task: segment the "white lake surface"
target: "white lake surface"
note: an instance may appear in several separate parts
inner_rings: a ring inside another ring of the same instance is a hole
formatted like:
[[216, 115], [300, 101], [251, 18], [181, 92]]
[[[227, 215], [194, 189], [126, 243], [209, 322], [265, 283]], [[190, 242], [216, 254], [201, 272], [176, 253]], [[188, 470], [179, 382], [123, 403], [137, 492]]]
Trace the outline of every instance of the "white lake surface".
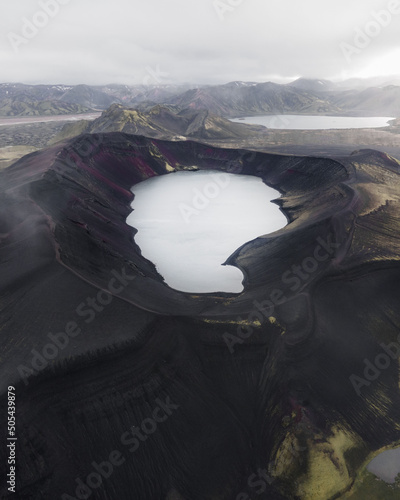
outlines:
[[389, 126], [388, 121], [395, 119], [392, 117], [351, 117], [329, 116], [286, 115], [268, 115], [264, 116], [254, 116], [236, 119], [232, 119], [233, 122], [262, 125], [272, 129], [301, 130], [343, 129], [362, 128], [379, 128]]
[[135, 239], [144, 257], [153, 262], [170, 287], [184, 292], [195, 293], [225, 292], [236, 293], [243, 291], [243, 274], [237, 267], [222, 265], [233, 252], [245, 243], [265, 234], [273, 232], [287, 225], [287, 220], [277, 205], [269, 202], [280, 197], [280, 193], [264, 184], [261, 179], [256, 177], [205, 171], [178, 172], [146, 180], [132, 188], [135, 198], [131, 206], [134, 210], [127, 218], [127, 223], [138, 229]]
[[400, 472], [400, 448], [386, 451], [376, 457], [371, 461], [367, 467], [367, 470], [375, 475], [384, 481], [388, 483], [394, 483], [396, 477]]

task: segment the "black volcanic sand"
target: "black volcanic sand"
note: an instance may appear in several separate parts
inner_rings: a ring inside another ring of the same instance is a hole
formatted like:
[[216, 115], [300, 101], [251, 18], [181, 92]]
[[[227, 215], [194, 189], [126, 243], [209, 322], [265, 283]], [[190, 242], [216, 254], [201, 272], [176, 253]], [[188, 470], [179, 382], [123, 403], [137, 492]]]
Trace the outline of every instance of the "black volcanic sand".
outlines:
[[[90, 498], [105, 500], [167, 500], [329, 499], [350, 488], [359, 468], [382, 449], [393, 447], [400, 442], [399, 364], [396, 356], [355, 391], [353, 375], [364, 378], [365, 359], [373, 364], [385, 345], [399, 340], [400, 265], [399, 163], [387, 154], [366, 149], [339, 159], [300, 157], [216, 148], [193, 142], [170, 142], [116, 133], [85, 136], [27, 156], [0, 174], [1, 350], [1, 498], [35, 499]], [[279, 203], [290, 223], [285, 228], [245, 244], [227, 260], [245, 274], [244, 292], [237, 294], [188, 294], [173, 290], [165, 284], [152, 263], [143, 258], [133, 238], [136, 231], [125, 223], [132, 200], [131, 185], [172, 170], [193, 169], [210, 169], [257, 176], [282, 193]], [[17, 416], [17, 495], [7, 492], [6, 399], [8, 385], [16, 386]], [[96, 487], [95, 465], [109, 460], [112, 451], [119, 451], [124, 460]], [[151, 429], [134, 451], [120, 439], [130, 428]], [[149, 421], [160, 402], [173, 405], [162, 422]], [[78, 478], [92, 487], [77, 491]]]

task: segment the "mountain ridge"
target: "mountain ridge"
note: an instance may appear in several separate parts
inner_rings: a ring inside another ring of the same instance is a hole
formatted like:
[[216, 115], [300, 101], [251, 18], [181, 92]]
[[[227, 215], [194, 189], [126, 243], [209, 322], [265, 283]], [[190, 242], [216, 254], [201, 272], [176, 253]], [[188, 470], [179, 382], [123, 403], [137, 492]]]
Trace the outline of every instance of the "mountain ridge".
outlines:
[[175, 106], [180, 109], [207, 110], [216, 115], [228, 118], [263, 114], [277, 114], [372, 115], [400, 115], [400, 88], [393, 79], [389, 85], [361, 88], [351, 88], [325, 80], [300, 78], [288, 84], [245, 82], [236, 81], [221, 85], [145, 85], [129, 86], [116, 84], [105, 86], [73, 85], [44, 85], [0, 84], [0, 115], [13, 116], [21, 116], [40, 113], [43, 108], [49, 114], [72, 113], [91, 110], [103, 110], [114, 104], [121, 104], [127, 107], [134, 107], [141, 111], [148, 111], [158, 104]]

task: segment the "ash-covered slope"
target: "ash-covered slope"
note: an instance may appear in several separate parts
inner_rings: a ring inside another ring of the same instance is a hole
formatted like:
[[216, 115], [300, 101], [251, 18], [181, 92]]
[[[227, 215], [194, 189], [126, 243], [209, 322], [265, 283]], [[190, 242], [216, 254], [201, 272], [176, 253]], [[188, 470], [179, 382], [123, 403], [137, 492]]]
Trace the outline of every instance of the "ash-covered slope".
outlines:
[[[383, 153], [365, 150], [341, 159], [296, 157], [216, 148], [189, 141], [170, 142], [118, 133], [87, 135], [25, 157], [0, 175], [1, 189], [1, 332], [2, 408], [7, 386], [16, 385], [17, 411], [18, 498], [94, 498], [104, 500], [229, 500], [256, 496], [261, 499], [332, 499], [350, 487], [359, 468], [383, 447], [393, 447], [400, 441], [399, 363], [394, 353], [399, 333], [400, 262], [399, 163]], [[242, 294], [187, 294], [170, 289], [134, 244], [134, 229], [125, 223], [132, 199], [131, 186], [147, 178], [185, 169], [194, 167], [258, 176], [283, 194], [279, 202], [290, 222], [284, 229], [247, 243], [228, 259], [246, 274]], [[6, 478], [6, 446], [0, 446], [1, 477]], [[2, 498], [12, 498], [4, 481], [0, 491]], [[366, 374], [365, 359], [380, 367]], [[1, 429], [6, 429], [5, 412], [0, 415]]]

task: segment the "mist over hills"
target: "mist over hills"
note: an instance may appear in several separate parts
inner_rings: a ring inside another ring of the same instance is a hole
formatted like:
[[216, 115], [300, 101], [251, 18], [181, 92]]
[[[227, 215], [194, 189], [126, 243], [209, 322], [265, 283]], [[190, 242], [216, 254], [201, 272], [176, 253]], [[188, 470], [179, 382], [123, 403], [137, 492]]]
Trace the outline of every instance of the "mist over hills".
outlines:
[[221, 85], [170, 85], [159, 83], [155, 84], [130, 86], [115, 84], [103, 86], [75, 85], [29, 85], [9, 83], [0, 84], [0, 116], [29, 116], [36, 115], [77, 114], [95, 110], [104, 110], [113, 104], [121, 104], [147, 112], [157, 104], [170, 105], [180, 109], [207, 110], [218, 116], [231, 117], [265, 114], [320, 114], [337, 115], [341, 114], [368, 115], [400, 115], [400, 78], [393, 77], [381, 83], [377, 79], [362, 81], [358, 80], [339, 83], [324, 80], [301, 78], [284, 85], [270, 82], [262, 83], [236, 81]]
[[350, 110], [358, 114], [364, 114], [369, 113], [374, 115], [381, 114], [385, 116], [391, 116], [400, 117], [400, 86], [392, 85], [381, 87], [373, 87], [360, 91], [351, 90], [343, 92], [338, 92], [330, 95], [329, 100], [337, 106], [342, 109]]
[[312, 80], [300, 79], [287, 85], [282, 85], [271, 83], [256, 84], [252, 83], [234, 82], [224, 85], [189, 90], [183, 94], [167, 101], [181, 108], [206, 109], [221, 116], [231, 117], [262, 114], [291, 114], [366, 115], [385, 115], [400, 116], [400, 86], [394, 85], [389, 85], [382, 87], [370, 87], [366, 89], [341, 89], [334, 83], [324, 80]]
[[326, 91], [335, 90], [339, 88], [338, 85], [331, 81], [322, 79], [321, 80], [302, 78], [296, 80], [287, 84], [287, 86], [307, 91], [323, 92]]
[[258, 84], [238, 82], [233, 82], [229, 84], [190, 90], [178, 97], [172, 98], [169, 102], [182, 108], [201, 109], [208, 109], [219, 115], [233, 117], [246, 115], [295, 112], [300, 113], [336, 113], [340, 110], [316, 94], [290, 87], [273, 83], [262, 83]]

